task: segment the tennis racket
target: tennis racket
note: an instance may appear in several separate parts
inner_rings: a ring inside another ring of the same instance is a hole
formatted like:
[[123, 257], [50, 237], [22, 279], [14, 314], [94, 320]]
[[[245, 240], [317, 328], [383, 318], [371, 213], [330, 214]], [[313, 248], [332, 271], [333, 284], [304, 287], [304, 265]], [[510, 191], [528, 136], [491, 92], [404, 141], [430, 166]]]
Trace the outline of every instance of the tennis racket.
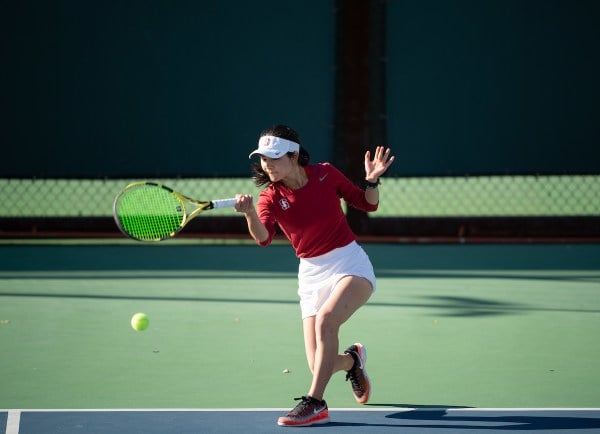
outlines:
[[182, 230], [187, 223], [204, 211], [217, 208], [235, 207], [236, 198], [223, 199], [208, 201], [198, 201], [185, 196], [162, 184], [146, 181], [140, 181], [129, 184], [118, 193], [113, 203], [113, 214], [117, 225], [122, 232], [129, 237], [139, 241], [158, 242], [173, 237]]

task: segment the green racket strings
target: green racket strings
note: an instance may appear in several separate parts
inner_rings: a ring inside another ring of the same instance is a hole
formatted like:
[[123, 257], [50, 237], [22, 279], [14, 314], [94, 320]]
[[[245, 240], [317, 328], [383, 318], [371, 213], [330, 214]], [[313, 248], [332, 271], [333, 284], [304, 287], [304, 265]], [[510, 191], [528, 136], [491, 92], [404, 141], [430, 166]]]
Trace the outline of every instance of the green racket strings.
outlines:
[[153, 185], [138, 185], [123, 192], [117, 202], [116, 212], [123, 230], [134, 238], [146, 241], [157, 241], [167, 238], [179, 229], [183, 221], [185, 213], [184, 206], [169, 190]]

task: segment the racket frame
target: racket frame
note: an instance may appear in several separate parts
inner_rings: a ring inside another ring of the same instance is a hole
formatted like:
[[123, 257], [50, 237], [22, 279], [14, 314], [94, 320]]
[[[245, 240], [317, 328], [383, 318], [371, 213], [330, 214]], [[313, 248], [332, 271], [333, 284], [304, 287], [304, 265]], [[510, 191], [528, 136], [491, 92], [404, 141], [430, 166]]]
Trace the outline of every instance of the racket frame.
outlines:
[[[157, 242], [172, 238], [180, 232], [186, 225], [190, 221], [206, 210], [218, 208], [233, 207], [236, 201], [236, 198], [223, 199], [212, 201], [204, 201], [196, 200], [184, 195], [161, 183], [152, 181], [136, 181], [125, 186], [117, 195], [113, 203], [113, 216], [119, 230], [128, 237], [137, 241], [150, 242]], [[123, 226], [117, 210], [119, 200], [124, 193], [130, 189], [138, 187], [146, 185], [164, 189], [174, 196], [180, 204], [182, 209], [182, 220], [179, 226], [176, 230], [165, 236], [155, 239], [142, 239], [134, 236], [127, 232]], [[194, 208], [190, 211], [190, 205]]]

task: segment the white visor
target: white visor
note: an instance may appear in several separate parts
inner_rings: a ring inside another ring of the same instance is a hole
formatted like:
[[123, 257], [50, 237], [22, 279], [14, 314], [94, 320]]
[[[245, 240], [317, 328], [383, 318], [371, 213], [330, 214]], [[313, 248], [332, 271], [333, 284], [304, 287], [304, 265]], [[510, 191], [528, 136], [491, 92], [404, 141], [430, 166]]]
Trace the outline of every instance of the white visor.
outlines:
[[259, 154], [270, 158], [277, 159], [289, 152], [299, 152], [300, 145], [298, 143], [285, 139], [274, 136], [263, 136], [259, 139], [258, 148], [249, 155], [250, 159], [254, 154]]

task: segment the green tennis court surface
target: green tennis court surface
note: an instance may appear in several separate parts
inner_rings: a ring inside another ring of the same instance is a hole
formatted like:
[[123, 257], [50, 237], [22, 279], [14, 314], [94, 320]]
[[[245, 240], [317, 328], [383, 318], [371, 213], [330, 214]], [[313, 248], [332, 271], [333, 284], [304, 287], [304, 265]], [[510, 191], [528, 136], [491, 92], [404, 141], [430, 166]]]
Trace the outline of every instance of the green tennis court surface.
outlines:
[[[288, 245], [261, 248], [249, 245], [205, 245], [166, 243], [155, 247], [132, 243], [121, 245], [0, 245], [0, 408], [11, 409], [290, 409], [294, 404], [292, 398], [305, 393], [310, 379], [305, 360], [295, 282], [297, 261]], [[600, 378], [598, 374], [600, 318], [600, 245], [384, 245], [366, 244], [378, 276], [378, 292], [341, 330], [342, 347], [358, 340], [367, 346], [369, 357], [367, 367], [375, 388], [368, 409], [395, 409], [379, 416], [393, 425], [409, 426], [402, 409], [413, 408], [426, 426], [444, 425], [445, 418], [422, 413], [423, 408], [600, 408]], [[325, 395], [330, 408], [365, 409], [356, 404], [342, 374], [335, 375]], [[143, 332], [132, 331], [128, 319], [139, 311], [148, 313], [151, 327]], [[458, 424], [484, 423], [470, 414], [458, 420]], [[539, 417], [531, 426], [545, 429], [549, 420]], [[43, 416], [23, 412], [22, 421]], [[335, 422], [352, 423], [344, 412]], [[592, 420], [586, 428], [597, 428], [597, 413]], [[510, 415], [494, 423], [512, 423]]]

